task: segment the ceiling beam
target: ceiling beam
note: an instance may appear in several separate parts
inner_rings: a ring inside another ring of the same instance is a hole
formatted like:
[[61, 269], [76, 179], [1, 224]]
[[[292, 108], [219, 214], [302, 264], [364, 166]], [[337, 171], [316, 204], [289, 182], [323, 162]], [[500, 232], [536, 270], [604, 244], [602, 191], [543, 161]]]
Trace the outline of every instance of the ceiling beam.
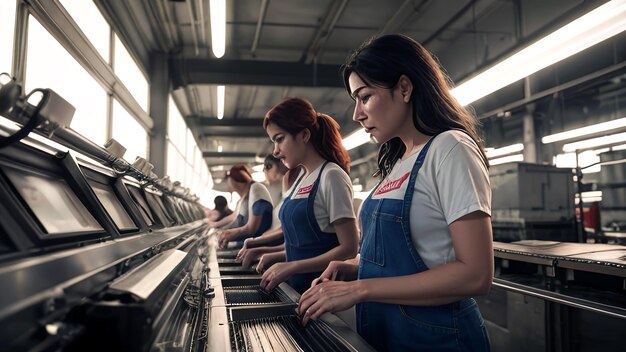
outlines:
[[267, 133], [262, 129], [257, 130], [247, 130], [243, 131], [239, 130], [217, 131], [208, 131], [200, 133], [199, 136], [201, 139], [206, 138], [218, 138], [222, 137], [239, 138], [266, 138], [269, 140]]
[[426, 47], [434, 40], [438, 37], [446, 30], [469, 10], [474, 6], [477, 0], [472, 0], [468, 3], [456, 13], [445, 23], [425, 40], [421, 44]]
[[213, 117], [191, 116], [186, 118], [187, 123], [189, 126], [208, 127], [257, 127], [262, 129], [263, 123], [263, 118], [236, 118], [226, 117], [220, 120]]
[[320, 54], [333, 31], [339, 19], [345, 10], [348, 0], [335, 0], [331, 5], [321, 24], [317, 29], [313, 39], [301, 57], [300, 61], [308, 64], [314, 61]]
[[181, 58], [171, 60], [172, 77], [174, 89], [191, 84], [249, 85], [287, 86], [306, 87], [343, 87], [343, 82], [340, 75], [341, 71], [341, 65], [310, 64], [287, 62], [238, 60]]
[[266, 13], [269, 2], [269, 0], [262, 0], [259, 17], [258, 20], [256, 28], [253, 42], [251, 50], [252, 56], [255, 57], [255, 54], [260, 38], [263, 22], [265, 18]]
[[206, 158], [233, 158], [250, 159], [250, 158], [254, 159], [256, 156], [256, 152], [210, 152], [206, 151], [204, 152], [203, 153], [203, 157]]

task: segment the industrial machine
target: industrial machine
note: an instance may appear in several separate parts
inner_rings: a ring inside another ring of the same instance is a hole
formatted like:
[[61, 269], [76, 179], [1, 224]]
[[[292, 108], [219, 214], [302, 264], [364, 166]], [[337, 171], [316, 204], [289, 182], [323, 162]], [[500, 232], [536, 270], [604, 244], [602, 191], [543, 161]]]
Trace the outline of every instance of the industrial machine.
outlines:
[[505, 242], [533, 239], [577, 242], [577, 234], [574, 201], [575, 188], [571, 169], [558, 168], [553, 166], [518, 162], [491, 166], [489, 171], [492, 190], [492, 225], [495, 240]]

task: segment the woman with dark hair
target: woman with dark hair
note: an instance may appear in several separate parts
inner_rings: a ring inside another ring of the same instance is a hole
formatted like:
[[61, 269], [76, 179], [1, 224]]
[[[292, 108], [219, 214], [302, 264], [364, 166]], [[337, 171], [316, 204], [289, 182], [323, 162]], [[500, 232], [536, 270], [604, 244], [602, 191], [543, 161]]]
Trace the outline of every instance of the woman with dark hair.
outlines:
[[234, 213], [228, 206], [227, 199], [223, 196], [219, 195], [214, 198], [214, 208], [210, 214], [210, 221], [217, 222], [230, 215]]
[[[490, 218], [491, 194], [487, 169], [488, 164], [476, 131], [476, 120], [451, 96], [448, 80], [431, 54], [411, 38], [401, 35], [386, 35], [367, 42], [348, 59], [343, 75], [346, 88], [356, 104], [353, 117], [380, 145], [377, 174], [382, 179], [363, 203], [361, 213], [362, 237], [360, 258], [342, 262], [333, 262], [302, 296], [298, 308], [304, 323], [329, 311], [340, 311], [356, 304], [358, 332], [376, 349], [406, 351], [485, 351], [491, 349], [482, 317], [472, 296], [485, 294], [490, 290], [493, 274], [492, 232]], [[354, 281], [335, 281], [338, 274]]]
[[282, 162], [271, 154], [269, 154], [265, 157], [263, 171], [266, 178], [268, 190], [270, 193], [272, 199], [272, 203], [274, 207], [276, 213], [277, 205], [282, 201], [283, 193], [282, 180], [288, 169]]
[[310, 102], [299, 98], [288, 98], [274, 107], [266, 114], [263, 125], [274, 146], [273, 154], [289, 168], [301, 165], [304, 171], [281, 207], [279, 215], [285, 239], [285, 251], [263, 255], [259, 265], [263, 268], [268, 268], [263, 275], [261, 283], [263, 289], [270, 290], [280, 283], [289, 280], [289, 284], [297, 291], [301, 293], [309, 287], [313, 279], [319, 276], [331, 260], [344, 260], [356, 256], [358, 244], [355, 216], [352, 204], [353, 192], [349, 175], [349, 157], [342, 144], [337, 123], [329, 116], [315, 111]]
[[262, 183], [254, 182], [250, 173], [244, 164], [235, 164], [226, 174], [228, 186], [230, 192], [237, 192], [241, 197], [239, 201], [235, 212], [236, 216], [235, 220], [227, 226], [228, 228], [220, 233], [218, 237], [220, 248], [224, 248], [230, 241], [242, 240], [248, 237], [256, 237], [268, 230], [272, 224], [272, 208], [271, 198], [267, 189]]
[[[279, 212], [284, 202], [284, 196], [273, 210], [273, 221], [272, 228], [260, 236], [255, 238], [247, 238], [244, 242], [243, 247], [237, 255], [236, 260], [242, 263], [242, 267], [249, 267], [253, 262], [257, 261], [263, 254], [284, 251], [284, 236], [279, 216]], [[287, 170], [282, 180], [282, 193], [286, 197], [290, 192], [301, 172], [303, 168], [299, 167]], [[280, 160], [279, 161], [284, 168], [284, 166]], [[258, 270], [263, 269], [260, 266]]]

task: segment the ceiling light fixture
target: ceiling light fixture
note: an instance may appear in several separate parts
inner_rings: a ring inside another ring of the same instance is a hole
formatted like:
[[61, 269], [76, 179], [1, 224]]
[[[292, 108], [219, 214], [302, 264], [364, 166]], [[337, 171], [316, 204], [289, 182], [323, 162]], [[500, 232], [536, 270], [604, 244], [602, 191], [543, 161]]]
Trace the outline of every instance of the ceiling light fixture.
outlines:
[[486, 148], [486, 155], [488, 159], [491, 159], [507, 155], [516, 153], [524, 150], [524, 145], [521, 143], [517, 143], [519, 144], [515, 144], [495, 149], [496, 148]]
[[489, 162], [490, 166], [502, 164], [512, 162], [520, 162], [524, 160], [523, 155], [524, 154], [514, 154], [516, 155], [512, 155], [494, 159], [489, 160]]
[[[612, 0], [582, 16], [516, 53], [504, 60], [456, 87], [450, 91], [460, 103], [465, 106], [506, 86], [592, 46], [626, 30], [626, 0]], [[368, 142], [370, 140], [362, 137], [355, 141], [351, 140], [349, 146], [345, 141], [352, 136], [363, 134], [363, 130], [354, 133], [344, 139], [344, 146], [349, 150]]]
[[623, 143], [626, 139], [626, 132], [624, 132], [596, 138], [594, 138], [577, 142], [566, 144], [562, 147], [564, 152], [575, 152], [576, 150], [580, 150], [603, 146], [607, 146], [613, 144]]
[[217, 150], [219, 154], [220, 153], [224, 150], [223, 149], [222, 145], [218, 145], [218, 146]]
[[542, 143], [546, 144], [564, 140], [571, 139], [583, 136], [615, 129], [622, 128], [626, 127], [626, 117], [610, 121], [592, 125], [581, 128], [575, 129], [554, 134], [546, 136], [542, 138]]
[[210, 0], [210, 13], [211, 27], [212, 51], [216, 58], [220, 58], [225, 54], [226, 28], [226, 7], [225, 0]]
[[225, 90], [225, 86], [221, 85], [217, 87], [217, 117], [219, 120], [223, 119], [224, 115], [224, 110]]

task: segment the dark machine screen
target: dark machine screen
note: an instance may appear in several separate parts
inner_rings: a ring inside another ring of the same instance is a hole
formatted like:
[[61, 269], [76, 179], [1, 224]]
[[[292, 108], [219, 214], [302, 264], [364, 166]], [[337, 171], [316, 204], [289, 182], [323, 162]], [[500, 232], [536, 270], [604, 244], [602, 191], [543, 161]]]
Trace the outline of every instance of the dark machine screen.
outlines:
[[94, 182], [90, 182], [93, 190], [107, 212], [111, 217], [119, 230], [130, 230], [138, 228], [124, 208], [115, 194], [112, 189], [109, 189], [105, 186]]
[[127, 188], [132, 197], [135, 201], [139, 207], [141, 213], [148, 226], [151, 226], [155, 223], [151, 215], [149, 207], [141, 192], [142, 191], [138, 188], [127, 184]]
[[80, 201], [67, 183], [62, 179], [37, 174], [8, 168], [4, 171], [21, 196], [41, 223], [48, 234], [57, 234], [79, 232], [85, 232], [102, 231], [103, 229]]

